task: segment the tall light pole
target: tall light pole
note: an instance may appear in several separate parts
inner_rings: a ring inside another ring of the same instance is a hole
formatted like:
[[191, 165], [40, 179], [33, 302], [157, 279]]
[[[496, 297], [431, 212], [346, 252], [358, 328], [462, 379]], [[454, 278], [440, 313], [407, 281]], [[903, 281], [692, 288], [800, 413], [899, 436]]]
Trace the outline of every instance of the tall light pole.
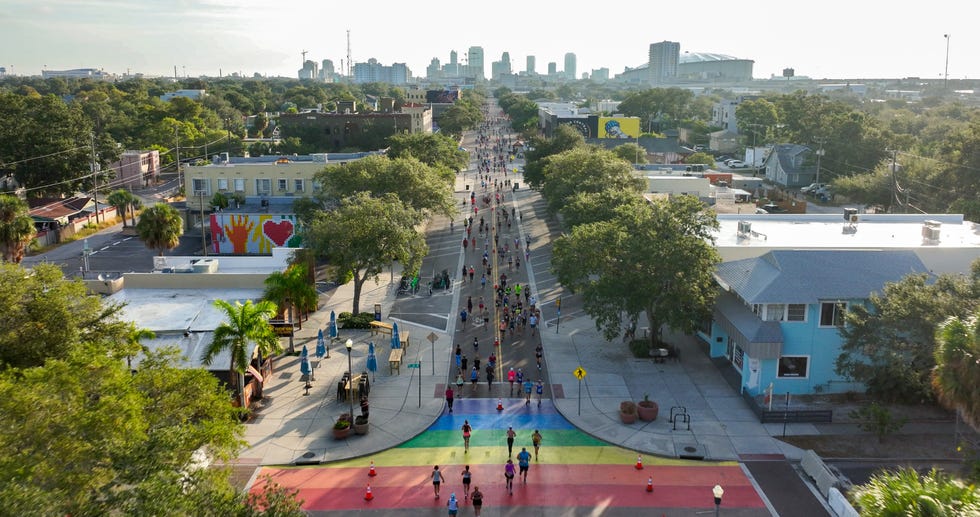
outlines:
[[345, 343], [346, 348], [348, 353], [349, 373], [349, 381], [351, 388], [348, 393], [348, 397], [350, 405], [350, 417], [352, 420], [354, 416], [353, 401], [353, 394], [354, 382], [352, 366], [352, 349], [353, 343], [351, 339], [347, 339]]
[[724, 492], [723, 488], [719, 485], [715, 485], [712, 489], [716, 511], [715, 512], [715, 516], [718, 517], [720, 512], [720, 507], [722, 499]]
[[948, 79], [948, 72], [949, 50], [950, 34], [946, 33], [948, 34], [943, 34], [946, 41], [945, 67], [944, 74], [944, 89], [948, 88], [947, 87]]

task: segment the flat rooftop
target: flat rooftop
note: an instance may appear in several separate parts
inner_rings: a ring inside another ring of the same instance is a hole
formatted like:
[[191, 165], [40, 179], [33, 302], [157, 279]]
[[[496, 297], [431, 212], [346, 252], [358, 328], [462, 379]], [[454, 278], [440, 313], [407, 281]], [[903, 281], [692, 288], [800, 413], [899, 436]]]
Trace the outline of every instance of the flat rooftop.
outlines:
[[181, 332], [210, 332], [225, 320], [223, 312], [214, 305], [214, 300], [221, 299], [231, 302], [251, 300], [256, 301], [262, 299], [263, 289], [211, 289], [137, 288], [135, 289], [123, 289], [108, 297], [108, 301], [124, 305], [121, 314], [121, 320], [134, 322], [139, 328], [146, 328], [156, 333]]

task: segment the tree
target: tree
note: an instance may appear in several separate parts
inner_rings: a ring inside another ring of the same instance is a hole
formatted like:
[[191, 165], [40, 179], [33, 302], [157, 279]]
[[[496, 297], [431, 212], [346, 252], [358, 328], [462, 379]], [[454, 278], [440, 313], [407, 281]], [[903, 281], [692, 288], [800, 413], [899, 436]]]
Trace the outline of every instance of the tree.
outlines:
[[599, 192], [603, 190], [627, 190], [639, 196], [643, 190], [643, 181], [634, 175], [632, 166], [620, 159], [610, 151], [589, 147], [581, 147], [548, 157], [545, 161], [544, 172], [544, 180], [541, 190], [542, 196], [546, 199], [549, 212], [554, 214], [564, 207], [569, 199], [577, 193], [590, 192]]
[[179, 238], [183, 233], [183, 221], [178, 211], [169, 205], [160, 203], [143, 211], [136, 226], [137, 232], [140, 238], [148, 248], [157, 250], [159, 256], [163, 256], [164, 251], [175, 248], [179, 243]]
[[978, 307], [978, 278], [975, 264], [973, 278], [945, 275], [933, 278], [925, 274], [911, 274], [897, 282], [886, 284], [880, 294], [873, 293], [866, 304], [849, 304], [844, 326], [839, 329], [842, 338], [841, 351], [836, 360], [835, 370], [841, 375], [866, 385], [869, 394], [884, 401], [900, 401], [910, 403], [920, 403], [933, 400], [934, 396], [931, 387], [931, 371], [935, 365], [936, 331], [940, 324], [951, 317], [968, 318]]
[[715, 165], [714, 157], [711, 154], [703, 152], [696, 152], [687, 157], [684, 161], [684, 163], [689, 164], [702, 164], [706, 165], [710, 167], [714, 167]]
[[524, 179], [532, 188], [540, 188], [545, 180], [544, 175], [545, 159], [552, 155], [558, 154], [562, 152], [585, 146], [584, 136], [575, 129], [567, 125], [559, 125], [555, 130], [553, 138], [545, 138], [535, 137], [531, 139], [530, 151], [525, 152], [526, 162], [525, 166]]
[[[104, 303], [101, 297], [89, 293], [84, 283], [79, 280], [66, 279], [58, 266], [53, 264], [39, 264], [28, 270], [16, 264], [0, 263], [0, 364], [0, 368], [28, 368], [41, 366], [49, 359], [64, 359], [85, 343], [122, 343], [127, 330], [126, 324], [117, 320], [121, 306]], [[115, 357], [124, 357], [125, 353], [121, 350]]]
[[464, 151], [460, 150], [458, 141], [445, 135], [437, 134], [413, 133], [415, 134], [397, 134], [389, 138], [388, 157], [393, 159], [413, 157], [430, 167], [445, 168], [458, 172], [468, 164], [468, 154]]
[[[236, 301], [234, 305], [224, 300], [214, 301], [215, 306], [222, 310], [226, 319], [214, 331], [212, 340], [201, 357], [204, 364], [210, 365], [217, 355], [228, 349], [231, 357], [230, 372], [230, 384], [235, 385], [241, 408], [248, 408], [244, 387], [244, 375], [252, 359], [250, 345], [254, 344], [263, 356], [281, 352], [280, 340], [267, 320], [277, 315], [278, 309], [275, 303], [266, 300], [253, 304], [250, 299], [243, 304]], [[238, 374], [236, 384], [235, 373]]]
[[855, 487], [849, 492], [849, 497], [863, 517], [934, 516], [960, 516], [980, 514], [980, 493], [975, 486], [966, 484], [934, 469], [922, 476], [913, 467], [905, 467], [896, 472], [884, 471], [874, 475], [867, 484]]
[[[117, 189], [109, 194], [105, 200], [114, 207], [123, 220], [124, 227], [127, 227], [127, 216], [132, 208], [134, 208], [134, 204], [138, 202], [138, 198], [129, 191], [125, 189]], [[135, 227], [135, 208], [133, 211], [133, 221]]]
[[674, 87], [670, 88], [654, 88], [628, 94], [618, 106], [618, 110], [628, 116], [634, 116], [640, 118], [642, 122], [651, 123], [655, 121], [659, 121], [659, 132], [672, 126], [675, 122], [687, 118], [689, 106], [694, 98], [694, 94], [688, 90]]
[[616, 156], [630, 164], [644, 164], [648, 163], [646, 156], [646, 150], [637, 144], [632, 142], [617, 146], [612, 151]]
[[637, 211], [632, 207], [618, 211], [614, 219], [579, 225], [555, 242], [553, 265], [559, 281], [573, 292], [583, 294], [584, 310], [596, 320], [596, 326], [608, 340], [622, 332], [624, 316], [634, 329], [640, 315], [645, 313], [650, 325], [650, 347], [658, 343], [661, 326], [691, 332], [710, 312], [716, 292], [712, 273], [720, 259], [713, 246], [713, 233], [718, 227], [717, 221], [698, 199], [688, 196], [681, 196], [675, 200], [651, 202]]
[[645, 201], [634, 189], [604, 189], [598, 192], [579, 192], [568, 198], [561, 210], [564, 225], [568, 228], [573, 228], [579, 225], [594, 222], [604, 221], [614, 219], [619, 210], [641, 210]]
[[308, 226], [304, 238], [320, 257], [326, 258], [340, 276], [349, 272], [353, 274], [354, 288], [352, 313], [358, 314], [360, 297], [364, 283], [370, 278], [376, 278], [394, 259], [402, 263], [405, 274], [414, 274], [418, 269], [421, 259], [428, 251], [424, 237], [416, 230], [422, 219], [418, 211], [406, 206], [394, 194], [387, 194], [382, 197], [371, 197], [367, 192], [360, 192], [344, 200], [336, 210], [321, 213]]
[[975, 429], [980, 429], [980, 365], [977, 360], [980, 356], [980, 314], [975, 314], [967, 319], [953, 317], [944, 322], [939, 328], [935, 353], [936, 366], [932, 375], [932, 385], [938, 399], [944, 406], [955, 410]]
[[297, 212], [306, 214], [300, 218], [311, 218], [316, 212], [316, 208], [329, 209], [335, 206], [343, 199], [363, 191], [380, 198], [392, 192], [409, 207], [422, 213], [435, 213], [450, 215], [456, 208], [451, 186], [454, 176], [448, 170], [428, 166], [412, 156], [392, 159], [382, 156], [371, 156], [342, 165], [333, 165], [316, 174], [315, 179], [323, 188], [315, 195], [314, 206]]
[[310, 282], [306, 264], [296, 264], [288, 267], [284, 272], [276, 271], [269, 275], [264, 282], [266, 287], [263, 298], [272, 302], [288, 313], [288, 320], [291, 324], [294, 320], [294, 310], [300, 313], [298, 320], [300, 330], [302, 326], [302, 319], [308, 311], [315, 309], [317, 302], [318, 295], [316, 290]]
[[766, 99], [749, 100], [742, 101], [736, 108], [736, 117], [739, 133], [745, 135], [748, 142], [764, 143], [768, 136], [770, 128], [774, 128], [779, 122], [779, 115], [776, 105]]
[[23, 258], [26, 247], [34, 237], [35, 231], [33, 220], [29, 214], [29, 208], [26, 202], [13, 195], [0, 194], [0, 259], [7, 262], [20, 263]]

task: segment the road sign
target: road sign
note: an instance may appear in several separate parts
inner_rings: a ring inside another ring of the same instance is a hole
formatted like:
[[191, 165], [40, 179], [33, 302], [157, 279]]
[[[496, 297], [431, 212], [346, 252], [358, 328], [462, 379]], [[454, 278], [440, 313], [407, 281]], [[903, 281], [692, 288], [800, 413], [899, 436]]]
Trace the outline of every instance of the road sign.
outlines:
[[430, 333], [427, 337], [427, 338], [430, 342], [434, 344], [434, 342], [438, 340], [438, 334], [437, 336], [434, 332], [430, 332]]
[[573, 372], [576, 378], [581, 381], [587, 374], [587, 372], [581, 367], [579, 367]]
[[420, 364], [418, 363], [409, 363], [408, 365], [407, 363], [407, 368], [412, 369], [416, 369], [420, 368]]

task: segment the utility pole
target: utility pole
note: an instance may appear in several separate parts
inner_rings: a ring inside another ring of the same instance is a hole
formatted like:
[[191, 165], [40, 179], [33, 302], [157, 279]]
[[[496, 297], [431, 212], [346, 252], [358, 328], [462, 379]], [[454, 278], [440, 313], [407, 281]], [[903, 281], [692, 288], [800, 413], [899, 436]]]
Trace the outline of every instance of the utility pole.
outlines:
[[825, 154], [823, 147], [823, 139], [817, 139], [816, 141], [821, 147], [816, 151], [817, 159], [817, 163], [815, 183], [820, 183], [821, 161], [822, 156]]
[[206, 258], [208, 255], [206, 236], [205, 213], [204, 209], [205, 201], [205, 193], [203, 189], [200, 194], [201, 198], [201, 209], [200, 207], [201, 224], [202, 250], [203, 254]]
[[[93, 179], [93, 196], [95, 204], [95, 212], [96, 224], [100, 223], [99, 222], [98, 183], [98, 166], [96, 161], [95, 146], [95, 137], [94, 132], [90, 133], [91, 147], [91, 164]], [[123, 217], [125, 221], [125, 215]]]
[[946, 41], [945, 67], [944, 76], [944, 90], [947, 89], [948, 79], [948, 72], [949, 50], [950, 34], [946, 33], [948, 34], [943, 34]]
[[179, 127], [175, 127], [176, 145], [176, 166], [178, 181], [179, 190], [183, 190], [184, 186], [182, 177], [181, 172], [180, 147], [179, 142]]

